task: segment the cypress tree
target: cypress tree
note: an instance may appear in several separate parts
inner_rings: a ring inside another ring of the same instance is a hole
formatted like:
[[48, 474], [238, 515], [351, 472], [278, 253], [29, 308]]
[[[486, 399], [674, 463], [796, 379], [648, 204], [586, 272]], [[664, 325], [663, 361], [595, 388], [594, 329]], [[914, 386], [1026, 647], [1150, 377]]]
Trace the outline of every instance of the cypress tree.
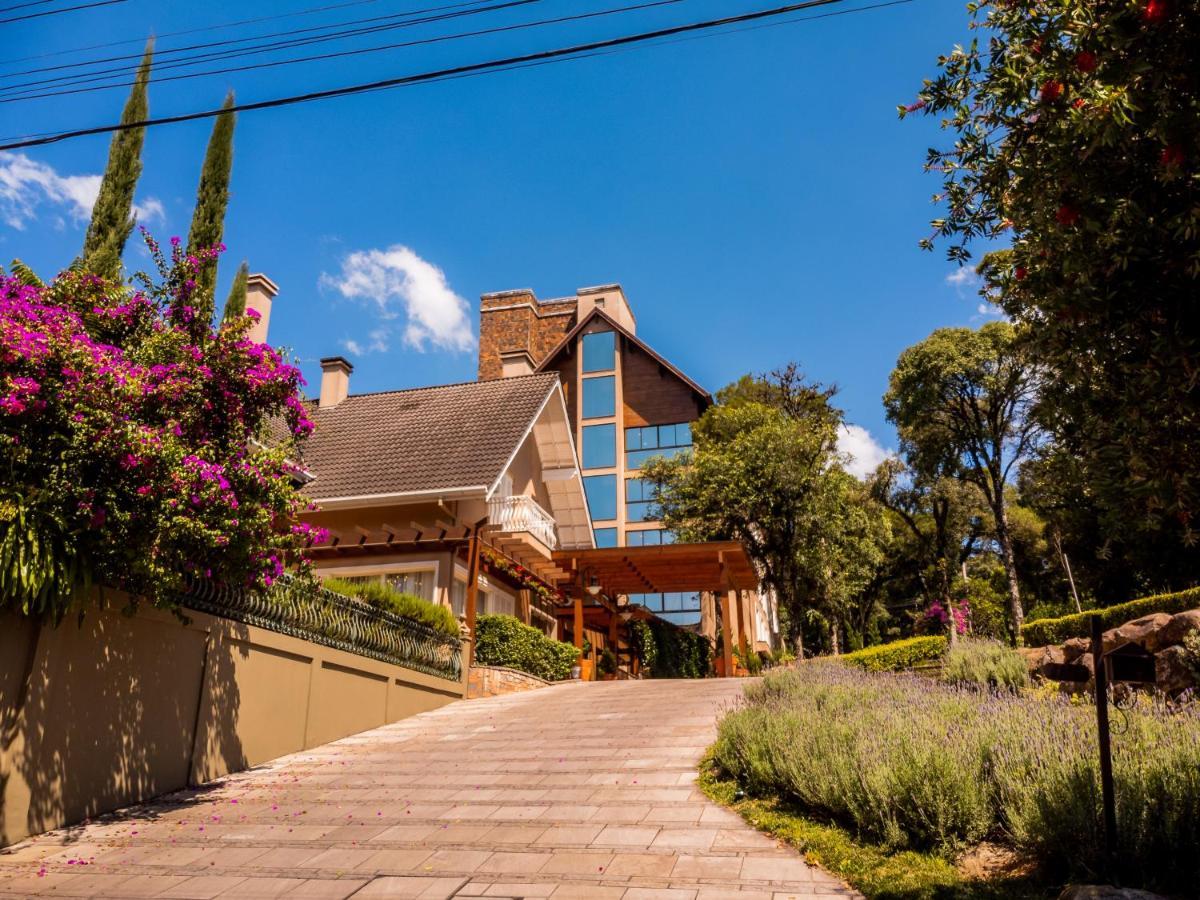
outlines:
[[[215, 246], [221, 243], [228, 199], [233, 150], [232, 145], [236, 114], [225, 112], [216, 118], [207, 148], [198, 189], [197, 200], [188, 236], [188, 252], [192, 253]], [[201, 321], [210, 321], [215, 304], [215, 291], [217, 276], [217, 261], [213, 260], [204, 266], [197, 275], [193, 304]], [[234, 105], [234, 93], [229, 91], [222, 108], [227, 110]]]
[[249, 271], [248, 263], [244, 260], [239, 267], [224, 307], [222, 318], [222, 323], [232, 323], [245, 314], [247, 287]]
[[[142, 170], [141, 154], [145, 128], [137, 128], [114, 132], [106, 168], [85, 238], [82, 257], [84, 266], [93, 273], [114, 280], [120, 277], [123, 248], [135, 224], [132, 212], [135, 189]], [[153, 38], [148, 42], [121, 119], [122, 124], [144, 121], [148, 115], [148, 100], [147, 91], [153, 53]]]

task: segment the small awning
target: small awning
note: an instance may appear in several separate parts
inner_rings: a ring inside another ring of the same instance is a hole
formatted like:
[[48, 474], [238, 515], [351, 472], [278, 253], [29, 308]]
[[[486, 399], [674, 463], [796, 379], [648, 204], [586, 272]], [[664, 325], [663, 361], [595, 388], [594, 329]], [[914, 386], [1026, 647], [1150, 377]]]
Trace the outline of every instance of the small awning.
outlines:
[[741, 543], [736, 541], [693, 543], [678, 543], [653, 546], [554, 551], [552, 560], [565, 573], [558, 586], [569, 593], [577, 592], [582, 574], [596, 577], [606, 595], [613, 596], [634, 594], [740, 590], [757, 590], [759, 579]]

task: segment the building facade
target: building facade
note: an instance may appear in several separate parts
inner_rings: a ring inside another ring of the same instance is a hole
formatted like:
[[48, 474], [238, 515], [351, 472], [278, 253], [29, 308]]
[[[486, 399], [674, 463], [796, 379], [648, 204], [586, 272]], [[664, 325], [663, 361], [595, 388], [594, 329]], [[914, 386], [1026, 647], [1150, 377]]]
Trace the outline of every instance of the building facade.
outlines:
[[[671, 457], [692, 449], [692, 424], [713, 403], [711, 395], [636, 335], [637, 321], [620, 284], [579, 289], [574, 297], [541, 301], [528, 289], [482, 295], [478, 376], [482, 382], [538, 372], [556, 372], [561, 380], [598, 547], [640, 547], [674, 542], [674, 537], [659, 519], [649, 485], [641, 478], [641, 466], [652, 457]], [[701, 594], [646, 593], [630, 595], [629, 600], [678, 625], [699, 627], [706, 632], [715, 630], [712, 598]], [[745, 624], [759, 650], [771, 647], [778, 622], [769, 599], [759, 594], [750, 605], [753, 621]]]

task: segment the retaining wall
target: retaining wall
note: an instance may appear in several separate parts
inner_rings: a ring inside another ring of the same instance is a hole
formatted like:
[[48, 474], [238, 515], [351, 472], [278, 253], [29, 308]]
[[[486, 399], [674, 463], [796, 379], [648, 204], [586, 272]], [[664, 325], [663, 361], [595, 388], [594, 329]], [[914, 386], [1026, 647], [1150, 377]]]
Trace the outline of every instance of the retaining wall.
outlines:
[[203, 613], [187, 611], [187, 625], [171, 614], [145, 606], [130, 617], [118, 611], [127, 598], [109, 591], [109, 609], [89, 608], [81, 623], [72, 616], [57, 627], [38, 624], [9, 612], [0, 612], [0, 846], [112, 810], [445, 705], [464, 696], [465, 684]]

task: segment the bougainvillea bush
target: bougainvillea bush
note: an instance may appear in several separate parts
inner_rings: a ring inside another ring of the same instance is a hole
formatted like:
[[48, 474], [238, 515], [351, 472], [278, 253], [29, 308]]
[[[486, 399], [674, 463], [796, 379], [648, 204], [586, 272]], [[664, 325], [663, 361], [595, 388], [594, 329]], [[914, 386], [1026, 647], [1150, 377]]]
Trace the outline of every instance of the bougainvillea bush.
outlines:
[[0, 280], [0, 603], [29, 614], [59, 616], [85, 596], [90, 585], [111, 586], [167, 607], [192, 576], [262, 590], [300, 558], [310, 530], [295, 519], [303, 504], [293, 483], [295, 442], [312, 430], [300, 399], [301, 375], [278, 351], [248, 339], [249, 318], [214, 329], [196, 318], [193, 304], [197, 271], [214, 260], [220, 247], [191, 257], [173, 240], [169, 258], [147, 237], [158, 274], [135, 278], [140, 287], [111, 283], [81, 271], [67, 271], [45, 286], [14, 277]]

